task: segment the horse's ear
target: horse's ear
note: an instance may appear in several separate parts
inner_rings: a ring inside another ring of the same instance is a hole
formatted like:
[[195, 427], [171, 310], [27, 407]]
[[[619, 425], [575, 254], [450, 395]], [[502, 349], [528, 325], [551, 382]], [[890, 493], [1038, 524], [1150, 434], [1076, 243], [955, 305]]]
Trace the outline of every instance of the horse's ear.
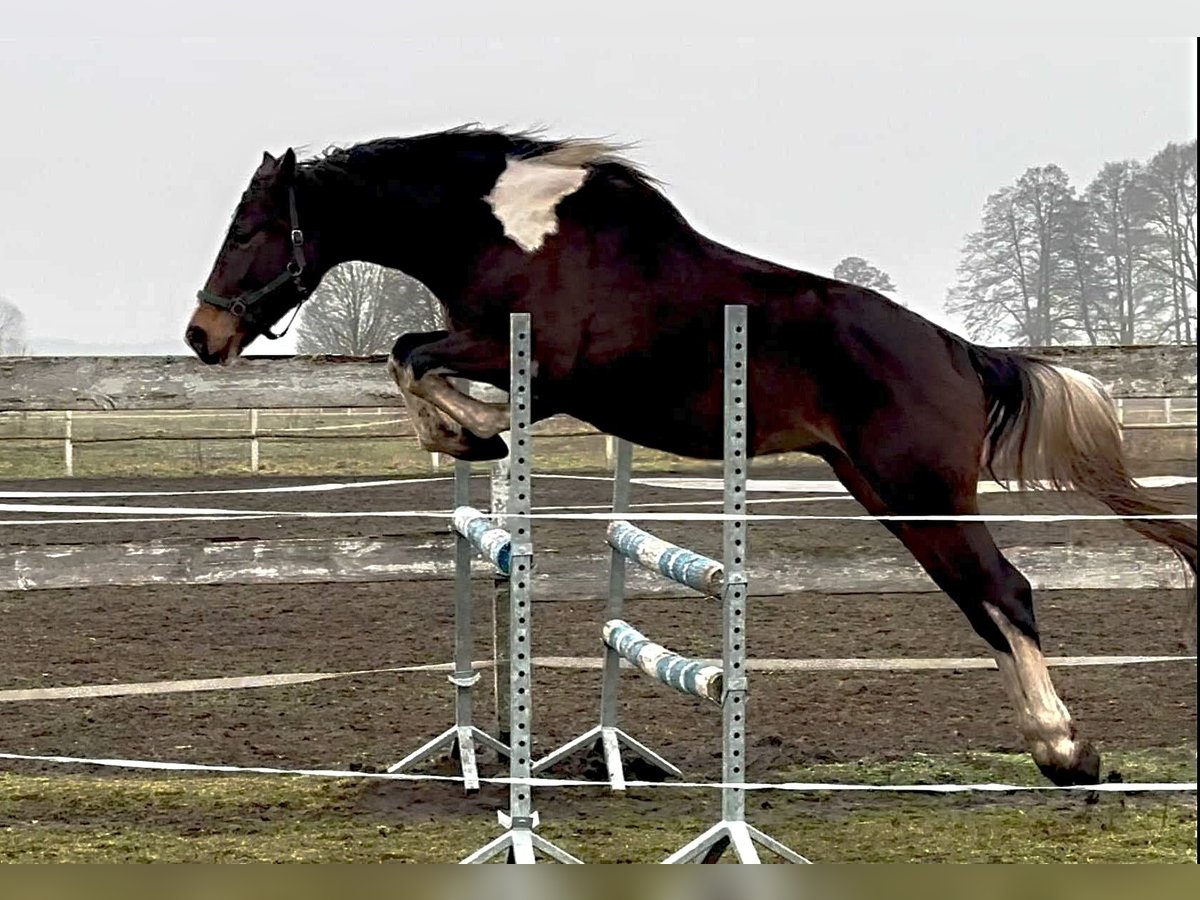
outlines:
[[254, 176], [259, 179], [268, 177], [274, 172], [277, 166], [277, 160], [268, 152], [264, 151], [262, 160]]
[[290, 184], [294, 176], [296, 164], [296, 157], [294, 149], [289, 147], [285, 152], [279, 162], [279, 167], [280, 181], [284, 184]]

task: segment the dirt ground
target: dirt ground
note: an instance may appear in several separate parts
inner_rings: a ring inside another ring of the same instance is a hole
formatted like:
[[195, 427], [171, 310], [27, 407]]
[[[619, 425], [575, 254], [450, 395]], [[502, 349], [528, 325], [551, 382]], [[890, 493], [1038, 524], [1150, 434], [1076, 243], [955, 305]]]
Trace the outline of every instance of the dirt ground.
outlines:
[[[451, 653], [452, 587], [449, 581], [361, 584], [112, 587], [1, 593], [0, 689], [289, 672], [357, 670], [447, 661]], [[0, 703], [0, 750], [22, 753], [314, 767], [385, 767], [452, 723], [452, 691], [442, 674], [365, 675], [286, 687], [152, 696]], [[754, 673], [748, 715], [751, 779], [767, 780], [798, 764], [972, 750], [1018, 750], [1021, 744], [995, 671]], [[755, 597], [752, 584], [748, 626], [751, 657], [985, 656], [985, 647], [947, 597], [935, 594], [814, 594]], [[1104, 749], [1196, 746], [1196, 665], [1190, 662], [1117, 667], [1056, 669], [1053, 677], [1081, 732]], [[1178, 628], [1188, 593], [1168, 590], [1043, 592], [1036, 609], [1049, 655], [1172, 655], [1180, 652]], [[357, 519], [0, 525], [0, 543], [33, 544], [201, 536], [212, 539], [397, 534], [418, 543], [447, 534], [444, 519]], [[629, 673], [622, 682], [622, 725], [698, 779], [719, 775], [719, 716], [715, 710]], [[56, 499], [55, 503], [200, 506], [227, 509], [446, 509], [451, 496], [448, 480], [327, 493]], [[535, 670], [535, 747], [540, 755], [596, 723], [600, 677], [598, 671]], [[856, 547], [865, 566], [896, 543], [877, 523], [790, 522], [753, 525], [749, 550], [810, 557], [819, 566], [821, 554]], [[654, 638], [686, 653], [718, 655], [720, 617], [708, 601], [634, 597], [626, 616]], [[534, 653], [599, 657], [603, 604], [538, 598], [534, 614]], [[1119, 545], [1142, 540], [1116, 523], [1002, 524], [995, 529], [1000, 545], [1072, 543]], [[44, 481], [0, 484], [0, 490], [207, 490], [295, 483], [296, 479]], [[602, 546], [603, 522], [536, 521], [536, 552], [589, 555]], [[545, 477], [534, 481], [534, 506], [606, 504], [610, 488], [604, 481]], [[1103, 511], [1066, 495], [986, 496], [984, 512]], [[656, 526], [661, 535], [719, 556], [719, 523]], [[715, 492], [634, 486], [634, 503], [719, 499]], [[760, 509], [846, 515], [861, 511], [851, 501], [834, 499]], [[421, 793], [426, 803], [494, 807], [486, 798], [464, 799], [450, 789]], [[479, 581], [478, 659], [487, 655], [487, 582]], [[753, 477], [828, 477], [815, 464], [811, 471], [757, 469]], [[490, 678], [482, 679], [477, 704], [483, 724], [491, 724]], [[1173, 488], [1158, 492], [1194, 512], [1195, 488]], [[560, 769], [562, 775], [587, 771], [587, 762]], [[477, 502], [485, 505], [485, 479], [479, 478]]]

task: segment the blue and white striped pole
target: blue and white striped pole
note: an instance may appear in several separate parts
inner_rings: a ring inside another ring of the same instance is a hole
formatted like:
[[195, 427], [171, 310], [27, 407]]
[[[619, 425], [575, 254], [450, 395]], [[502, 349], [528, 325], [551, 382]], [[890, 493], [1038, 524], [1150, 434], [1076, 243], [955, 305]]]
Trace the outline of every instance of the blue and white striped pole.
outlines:
[[489, 516], [470, 506], [460, 506], [453, 511], [453, 529], [468, 540], [477, 551], [490, 560], [500, 573], [506, 576], [510, 574], [511, 558], [511, 537], [508, 531], [496, 526]]
[[603, 639], [605, 644], [630, 663], [668, 687], [718, 704], [722, 702], [723, 670], [718, 666], [683, 656], [651, 641], [625, 621], [614, 618], [603, 625]]
[[724, 569], [721, 563], [695, 552], [667, 542], [625, 521], [619, 520], [609, 524], [606, 537], [610, 546], [629, 559], [676, 582], [710, 596], [719, 596], [724, 586]]

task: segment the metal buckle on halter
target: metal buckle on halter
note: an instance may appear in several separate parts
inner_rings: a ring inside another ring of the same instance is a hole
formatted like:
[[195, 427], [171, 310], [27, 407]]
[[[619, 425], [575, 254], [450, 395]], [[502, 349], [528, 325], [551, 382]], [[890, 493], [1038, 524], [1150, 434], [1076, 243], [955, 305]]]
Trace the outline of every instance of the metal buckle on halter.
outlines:
[[234, 317], [241, 318], [246, 313], [246, 305], [241, 299], [234, 299], [230, 304], [229, 311]]
[[294, 246], [299, 246], [303, 244], [304, 240], [303, 231], [299, 228], [293, 228], [291, 231], [291, 241]]

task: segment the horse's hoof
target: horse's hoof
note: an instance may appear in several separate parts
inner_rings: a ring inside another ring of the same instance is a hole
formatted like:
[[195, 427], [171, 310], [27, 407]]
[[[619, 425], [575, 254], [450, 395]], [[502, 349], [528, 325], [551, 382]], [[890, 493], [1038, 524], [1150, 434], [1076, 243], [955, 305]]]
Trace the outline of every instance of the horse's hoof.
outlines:
[[1096, 784], [1100, 782], [1100, 754], [1091, 742], [1085, 740], [1077, 742], [1075, 750], [1069, 763], [1064, 766], [1056, 763], [1044, 764], [1039, 762], [1038, 766], [1042, 773], [1054, 784], [1060, 786], [1067, 786], [1083, 784]]
[[508, 455], [508, 447], [504, 440], [498, 435], [487, 439], [481, 438], [464, 429], [460, 437], [459, 443], [450, 453], [454, 458], [466, 461], [476, 462], [491, 461], [503, 458]]

